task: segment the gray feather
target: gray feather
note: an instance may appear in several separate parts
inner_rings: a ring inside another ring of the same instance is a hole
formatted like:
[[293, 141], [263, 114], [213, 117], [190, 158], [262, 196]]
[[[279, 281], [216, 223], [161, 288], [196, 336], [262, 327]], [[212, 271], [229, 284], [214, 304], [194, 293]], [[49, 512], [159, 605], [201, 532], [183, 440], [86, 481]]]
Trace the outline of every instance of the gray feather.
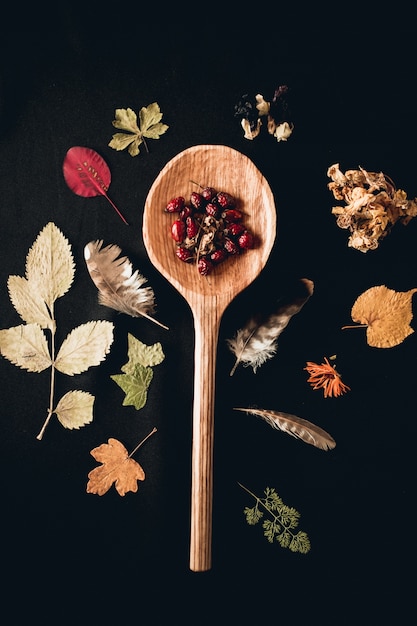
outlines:
[[283, 305], [268, 315], [261, 318], [257, 315], [252, 316], [243, 328], [239, 329], [233, 338], [227, 340], [228, 347], [236, 357], [235, 363], [230, 373], [231, 377], [240, 363], [245, 367], [251, 366], [255, 374], [259, 367], [276, 354], [278, 343], [278, 338], [294, 314], [298, 313], [313, 293], [314, 289], [314, 282], [308, 279], [301, 279], [302, 284], [305, 288], [305, 294]]

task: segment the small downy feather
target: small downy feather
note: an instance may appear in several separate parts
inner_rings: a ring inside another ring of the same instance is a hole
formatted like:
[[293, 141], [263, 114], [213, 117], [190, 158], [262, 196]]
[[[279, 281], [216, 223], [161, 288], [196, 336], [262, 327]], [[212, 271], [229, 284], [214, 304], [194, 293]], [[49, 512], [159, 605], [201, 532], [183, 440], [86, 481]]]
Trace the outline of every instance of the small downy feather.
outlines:
[[121, 256], [121, 248], [113, 243], [103, 247], [103, 240], [96, 240], [88, 243], [84, 249], [84, 256], [90, 276], [99, 291], [99, 303], [133, 317], [144, 317], [166, 329], [168, 328], [152, 316], [155, 308], [155, 299], [153, 289], [149, 286], [142, 286], [148, 281], [137, 270], [133, 271], [132, 264], [126, 256]]
[[336, 443], [332, 436], [323, 429], [307, 420], [291, 414], [272, 410], [249, 408], [235, 408], [235, 410], [243, 411], [261, 418], [271, 426], [307, 443], [323, 450], [330, 450], [336, 447]]
[[226, 340], [232, 353], [236, 356], [236, 361], [230, 373], [231, 377], [240, 363], [245, 367], [251, 366], [254, 372], [263, 364], [275, 355], [279, 336], [286, 327], [294, 314], [298, 313], [314, 292], [314, 281], [304, 278], [300, 280], [306, 293], [284, 304], [268, 315], [261, 316], [257, 315], [252, 316], [243, 328], [239, 329], [233, 338]]

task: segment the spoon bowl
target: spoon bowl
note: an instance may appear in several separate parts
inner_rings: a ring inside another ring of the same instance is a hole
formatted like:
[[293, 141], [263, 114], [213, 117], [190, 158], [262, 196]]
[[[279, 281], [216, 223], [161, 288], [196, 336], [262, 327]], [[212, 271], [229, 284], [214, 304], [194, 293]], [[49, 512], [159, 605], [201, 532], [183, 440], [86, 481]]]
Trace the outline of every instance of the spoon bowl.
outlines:
[[[187, 149], [177, 155], [166, 164], [153, 183], [146, 198], [143, 219], [143, 241], [152, 264], [186, 300], [192, 310], [195, 332], [193, 424], [191, 485], [190, 570], [207, 572], [211, 567], [214, 413], [214, 399], [218, 334], [223, 313], [234, 298], [256, 279], [266, 264], [276, 238], [276, 211], [273, 194], [267, 181], [249, 158], [230, 147], [219, 145], [199, 145]], [[219, 191], [225, 191], [235, 197], [238, 203], [237, 208], [244, 213], [244, 224], [255, 236], [256, 246], [239, 254], [231, 256], [206, 276], [200, 275], [195, 264], [183, 262], [175, 256], [176, 244], [171, 236], [171, 225], [176, 216], [163, 210], [171, 198], [182, 196], [187, 200], [192, 191], [199, 191], [198, 185], [212, 187]]]

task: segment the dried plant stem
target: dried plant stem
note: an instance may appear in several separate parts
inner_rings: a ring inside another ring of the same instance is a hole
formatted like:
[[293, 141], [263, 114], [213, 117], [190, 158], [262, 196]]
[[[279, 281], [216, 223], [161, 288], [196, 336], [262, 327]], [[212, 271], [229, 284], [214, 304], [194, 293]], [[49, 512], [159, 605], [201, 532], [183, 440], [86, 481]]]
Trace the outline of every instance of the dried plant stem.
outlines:
[[56, 325], [55, 321], [53, 317], [53, 307], [52, 305], [51, 313], [51, 317], [53, 320], [53, 327], [51, 330], [51, 359], [52, 363], [51, 368], [50, 391], [48, 413], [45, 421], [39, 433], [36, 438], [39, 440], [42, 440], [45, 431], [54, 413], [54, 401], [55, 379], [55, 368], [54, 364], [55, 360], [55, 331]]
[[152, 436], [156, 431], [157, 433], [157, 429], [155, 426], [149, 434], [137, 445], [129, 455], [129, 458], [131, 458], [141, 446], [145, 443], [148, 438]]
[[368, 324], [356, 324], [352, 325], [346, 325], [341, 328], [342, 330], [349, 329], [365, 328], [368, 327]]

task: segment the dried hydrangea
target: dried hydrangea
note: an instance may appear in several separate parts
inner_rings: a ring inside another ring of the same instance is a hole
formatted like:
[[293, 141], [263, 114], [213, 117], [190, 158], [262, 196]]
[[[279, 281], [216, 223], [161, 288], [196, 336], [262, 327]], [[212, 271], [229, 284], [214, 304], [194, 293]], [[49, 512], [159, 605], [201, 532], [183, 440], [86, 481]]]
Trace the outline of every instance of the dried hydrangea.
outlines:
[[344, 173], [339, 169], [339, 164], [334, 164], [328, 168], [327, 175], [333, 180], [327, 185], [336, 200], [345, 202], [346, 206], [334, 206], [331, 213], [337, 217], [336, 222], [339, 227], [350, 231], [348, 246], [364, 252], [378, 248], [380, 241], [388, 235], [395, 223], [400, 222], [404, 225], [408, 224], [411, 219], [417, 215], [417, 198], [410, 201], [404, 191], [396, 189], [392, 181], [382, 173], [369, 172], [361, 168], [357, 170], [349, 170]]
[[260, 134], [262, 123], [261, 117], [267, 117], [267, 129], [269, 134], [274, 136], [278, 141], [286, 141], [292, 133], [294, 125], [289, 120], [290, 116], [287, 96], [289, 88], [285, 85], [281, 85], [275, 91], [271, 101], [266, 101], [263, 95], [259, 94], [252, 96], [248, 94], [244, 94], [235, 106], [235, 117], [240, 118], [242, 128], [246, 139], [252, 140]]

